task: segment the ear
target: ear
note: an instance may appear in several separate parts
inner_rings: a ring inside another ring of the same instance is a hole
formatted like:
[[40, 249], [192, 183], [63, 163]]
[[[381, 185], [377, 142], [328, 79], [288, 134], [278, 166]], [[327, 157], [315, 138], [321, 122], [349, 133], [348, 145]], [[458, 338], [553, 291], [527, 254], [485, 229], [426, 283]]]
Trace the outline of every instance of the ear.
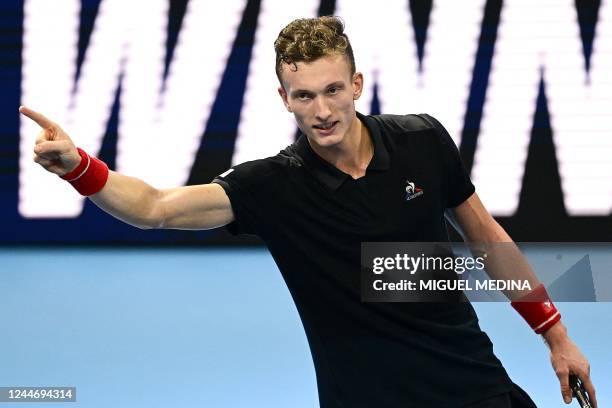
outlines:
[[361, 72], [356, 72], [353, 76], [352, 80], [353, 94], [353, 99], [356, 100], [361, 96], [363, 90], [363, 86], [364, 82], [363, 75]]
[[279, 86], [277, 90], [288, 112], [292, 112], [288, 99], [288, 96], [286, 91], [283, 86]]

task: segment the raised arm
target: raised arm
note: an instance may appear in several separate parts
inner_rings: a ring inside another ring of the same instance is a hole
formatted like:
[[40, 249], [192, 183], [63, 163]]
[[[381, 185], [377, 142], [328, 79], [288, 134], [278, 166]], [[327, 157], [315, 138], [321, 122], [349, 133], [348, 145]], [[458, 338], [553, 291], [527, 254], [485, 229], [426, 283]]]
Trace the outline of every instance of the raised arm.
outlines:
[[[233, 221], [234, 217], [230, 201], [222, 187], [216, 184], [211, 184], [179, 187], [170, 189], [157, 189], [138, 179], [110, 171], [106, 183], [102, 189], [89, 197], [97, 206], [113, 216], [129, 224], [143, 229], [156, 228], [181, 229], [210, 229], [225, 225]], [[20, 107], [19, 111], [42, 127], [34, 148], [34, 161], [50, 172], [62, 176], [71, 172], [81, 163], [81, 157], [70, 137], [58, 125], [41, 114], [25, 107]]]

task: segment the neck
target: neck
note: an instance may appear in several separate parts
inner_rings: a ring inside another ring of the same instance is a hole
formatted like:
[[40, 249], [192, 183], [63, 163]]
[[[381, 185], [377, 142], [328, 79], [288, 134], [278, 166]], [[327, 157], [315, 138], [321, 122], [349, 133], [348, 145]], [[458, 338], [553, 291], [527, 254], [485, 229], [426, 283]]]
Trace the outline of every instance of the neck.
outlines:
[[339, 145], [323, 148], [311, 143], [312, 149], [322, 158], [340, 170], [350, 175], [354, 178], [358, 178], [363, 176], [373, 156], [373, 144], [367, 128], [355, 115], [350, 126], [349, 131]]

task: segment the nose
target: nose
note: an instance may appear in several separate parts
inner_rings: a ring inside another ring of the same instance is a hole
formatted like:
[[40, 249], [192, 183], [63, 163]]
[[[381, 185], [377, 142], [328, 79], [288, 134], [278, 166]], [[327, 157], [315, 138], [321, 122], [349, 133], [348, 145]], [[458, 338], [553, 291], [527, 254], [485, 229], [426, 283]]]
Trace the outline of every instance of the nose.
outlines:
[[329, 119], [331, 115], [331, 111], [327, 102], [324, 97], [317, 97], [314, 99], [315, 109], [315, 115], [317, 120], [321, 122], [325, 122]]

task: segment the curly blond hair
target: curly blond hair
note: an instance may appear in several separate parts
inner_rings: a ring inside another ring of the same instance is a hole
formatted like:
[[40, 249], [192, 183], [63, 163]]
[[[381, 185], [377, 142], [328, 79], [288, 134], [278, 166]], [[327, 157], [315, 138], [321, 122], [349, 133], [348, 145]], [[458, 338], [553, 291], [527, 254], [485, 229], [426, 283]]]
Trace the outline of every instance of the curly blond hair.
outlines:
[[310, 62], [329, 55], [344, 55], [349, 64], [352, 76], [356, 71], [353, 51], [347, 35], [344, 32], [344, 25], [340, 17], [330, 16], [324, 16], [316, 18], [303, 18], [294, 20], [281, 30], [274, 44], [276, 55], [276, 75], [281, 82], [282, 63], [292, 65], [297, 70], [296, 62]]

